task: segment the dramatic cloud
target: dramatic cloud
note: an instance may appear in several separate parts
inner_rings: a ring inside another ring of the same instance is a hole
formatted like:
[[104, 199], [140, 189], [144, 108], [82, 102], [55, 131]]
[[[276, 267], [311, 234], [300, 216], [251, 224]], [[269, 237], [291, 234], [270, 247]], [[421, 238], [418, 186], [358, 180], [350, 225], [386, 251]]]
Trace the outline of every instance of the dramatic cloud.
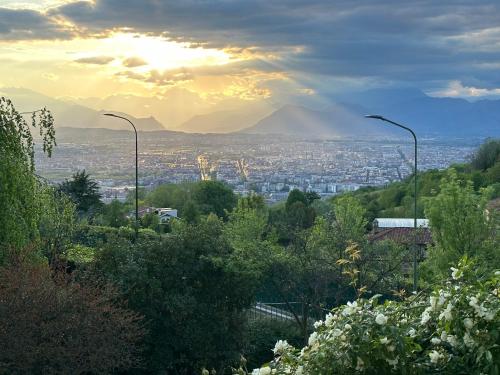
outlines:
[[0, 40], [13, 40], [36, 39], [67, 39], [73, 37], [73, 32], [67, 26], [60, 23], [56, 17], [49, 17], [37, 11], [24, 9], [10, 9], [0, 7]]
[[[138, 33], [166, 37], [173, 41], [189, 42], [193, 45], [235, 51], [251, 51], [264, 57], [251, 60], [257, 65], [262, 61], [275, 66], [274, 70], [284, 72], [318, 94], [345, 89], [338, 84], [352, 82], [354, 86], [368, 82], [380, 85], [409, 85], [428, 90], [444, 89], [450, 81], [459, 81], [467, 87], [500, 88], [500, 75], [494, 74], [500, 60], [500, 3], [496, 0], [417, 0], [410, 2], [395, 0], [374, 1], [328, 0], [215, 0], [211, 1], [189, 0], [96, 0], [92, 1], [75, 1], [50, 9], [44, 13], [29, 11], [5, 14], [5, 9], [0, 12], [0, 38], [9, 39], [66, 38], [78, 31], [79, 37], [104, 35], [114, 30], [132, 30]], [[166, 84], [173, 81], [169, 73], [146, 74], [146, 80]], [[138, 67], [137, 62], [125, 60], [124, 65], [129, 68]]]
[[88, 57], [76, 59], [75, 62], [86, 64], [105, 65], [113, 61], [115, 57], [107, 56], [94, 56], [92, 57]]

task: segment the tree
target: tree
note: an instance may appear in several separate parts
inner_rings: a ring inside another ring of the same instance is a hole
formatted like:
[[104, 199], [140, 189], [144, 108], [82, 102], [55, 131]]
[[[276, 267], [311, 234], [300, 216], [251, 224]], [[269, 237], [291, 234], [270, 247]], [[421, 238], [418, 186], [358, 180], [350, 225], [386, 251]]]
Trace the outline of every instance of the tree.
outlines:
[[77, 211], [80, 217], [87, 217], [92, 218], [100, 209], [102, 207], [101, 196], [97, 182], [88, 175], [85, 170], [76, 172], [73, 176], [71, 180], [66, 180], [59, 186], [59, 190], [69, 196], [76, 206]]
[[288, 195], [285, 208], [288, 212], [297, 201], [301, 203], [305, 206], [307, 206], [309, 202], [306, 196], [303, 192], [298, 189], [293, 189]]
[[71, 200], [66, 195], [61, 193], [52, 187], [45, 186], [40, 195], [40, 203], [42, 212], [39, 224], [40, 240], [41, 240], [40, 247], [44, 256], [48, 259], [51, 264], [57, 261], [61, 255], [65, 253], [69, 246], [74, 232], [76, 219], [75, 206]]
[[493, 224], [485, 209], [491, 192], [490, 189], [482, 189], [479, 193], [475, 192], [471, 181], [459, 181], [456, 171], [450, 170], [446, 179], [442, 181], [439, 194], [427, 200], [426, 205], [426, 215], [429, 219], [433, 239], [435, 246], [428, 250], [428, 258], [425, 262], [424, 268], [429, 269], [438, 276], [442, 276], [446, 274], [450, 266], [458, 261], [464, 255], [480, 258], [482, 266], [489, 268], [498, 263], [500, 257], [498, 243], [498, 239], [495, 234]]
[[500, 139], [490, 139], [492, 138], [486, 140], [476, 151], [473, 156], [471, 163], [474, 168], [484, 171], [489, 168], [493, 166], [496, 162], [500, 161]]
[[95, 271], [98, 277], [104, 277], [120, 285], [131, 308], [144, 315], [148, 323], [149, 333], [145, 339], [147, 346], [145, 352], [147, 366], [150, 371], [184, 374], [198, 373], [202, 367], [217, 369], [218, 374], [225, 367], [238, 361], [242, 342], [244, 311], [251, 305], [255, 291], [247, 286], [253, 283], [248, 272], [232, 266], [230, 261], [232, 250], [222, 235], [223, 222], [213, 214], [201, 219], [198, 225], [190, 225], [181, 220], [172, 223], [172, 233], [160, 239], [141, 240], [133, 246], [129, 241], [118, 238], [105, 244], [96, 254]]
[[108, 373], [138, 367], [140, 356], [140, 342], [144, 334], [141, 324], [141, 317], [116, 303], [116, 292], [109, 286], [104, 288], [79, 284], [69, 280], [67, 276], [60, 273], [53, 274], [46, 266], [23, 266], [18, 264], [13, 267], [0, 269], [0, 348], [0, 373], [27, 374], [70, 374]]
[[199, 212], [197, 206], [193, 201], [192, 199], [188, 199], [182, 208], [181, 213], [181, 218], [185, 220], [186, 222], [190, 224], [194, 224], [198, 222], [199, 218]]
[[200, 211], [205, 214], [213, 213], [222, 218], [226, 218], [227, 216], [226, 211], [231, 211], [235, 206], [237, 202], [237, 198], [232, 189], [221, 182], [217, 181], [201, 181], [194, 187], [193, 196], [194, 199], [200, 208]]
[[[39, 223], [42, 212], [39, 200], [39, 192], [43, 189], [34, 173], [34, 142], [29, 126], [22, 116], [18, 113], [10, 100], [0, 96], [0, 213], [0, 265], [7, 249], [19, 249], [31, 242], [36, 241], [39, 237]], [[53, 118], [50, 112], [45, 108], [33, 114], [31, 124], [33, 128], [38, 127], [42, 138], [44, 152], [50, 156], [55, 143]]]
[[113, 200], [112, 202], [108, 204], [103, 206], [102, 211], [102, 218], [104, 222], [104, 226], [105, 225], [117, 228], [128, 225], [129, 221], [126, 216], [128, 210], [128, 206], [124, 204], [117, 200]]

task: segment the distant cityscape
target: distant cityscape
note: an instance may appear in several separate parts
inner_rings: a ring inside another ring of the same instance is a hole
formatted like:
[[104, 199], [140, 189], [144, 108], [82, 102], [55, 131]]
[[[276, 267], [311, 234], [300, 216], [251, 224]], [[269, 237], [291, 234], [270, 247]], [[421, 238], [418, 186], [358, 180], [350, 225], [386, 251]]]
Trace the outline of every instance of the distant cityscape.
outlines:
[[[346, 191], [353, 191], [363, 186], [379, 186], [403, 179], [412, 173], [413, 159], [413, 144], [404, 140], [300, 140], [285, 136], [231, 135], [195, 135], [158, 132], [145, 133], [139, 135], [139, 185], [149, 191], [160, 184], [214, 179], [226, 182], [239, 194], [245, 195], [252, 191], [262, 194], [270, 204], [285, 199], [289, 191], [296, 188], [317, 193], [324, 198]], [[102, 135], [96, 129], [90, 136], [87, 131], [74, 129], [66, 134], [64, 130], [51, 159], [38, 152], [36, 156], [37, 170], [40, 175], [55, 183], [71, 177], [75, 171], [85, 169], [98, 181], [105, 201], [109, 202], [114, 199], [124, 200], [134, 183], [134, 148], [132, 132], [104, 130]], [[466, 161], [478, 143], [471, 140], [450, 141], [429, 139], [419, 142], [419, 170], [442, 169], [452, 164]]]

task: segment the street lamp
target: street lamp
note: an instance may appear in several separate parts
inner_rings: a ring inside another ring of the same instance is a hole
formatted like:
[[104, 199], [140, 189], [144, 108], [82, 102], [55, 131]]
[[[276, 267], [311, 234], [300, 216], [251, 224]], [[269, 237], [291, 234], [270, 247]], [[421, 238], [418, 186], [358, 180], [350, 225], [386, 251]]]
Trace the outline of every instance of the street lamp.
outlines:
[[138, 204], [138, 140], [136, 127], [134, 125], [130, 120], [124, 117], [120, 116], [110, 113], [104, 113], [104, 116], [114, 117], [117, 118], [122, 119], [130, 123], [134, 130], [135, 134], [135, 186], [136, 184], [135, 193], [135, 203], [136, 207], [135, 214], [135, 238], [137, 242], [138, 236], [139, 219]]
[[408, 131], [412, 134], [414, 141], [414, 156], [415, 154], [414, 163], [414, 190], [415, 188], [414, 197], [414, 249], [413, 272], [413, 285], [414, 291], [417, 291], [417, 139], [416, 135], [413, 130], [405, 126], [390, 120], [380, 115], [365, 115], [366, 118], [376, 119], [379, 120], [384, 121]]

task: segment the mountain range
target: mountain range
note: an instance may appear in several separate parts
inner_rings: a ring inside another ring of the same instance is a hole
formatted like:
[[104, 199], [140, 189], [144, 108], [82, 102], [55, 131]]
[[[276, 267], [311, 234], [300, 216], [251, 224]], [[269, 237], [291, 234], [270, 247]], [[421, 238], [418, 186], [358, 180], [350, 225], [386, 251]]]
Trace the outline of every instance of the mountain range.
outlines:
[[[59, 99], [55, 99], [30, 90], [17, 88], [0, 88], [0, 95], [5, 96], [13, 101], [14, 104], [19, 111], [29, 111], [39, 109], [45, 107], [51, 110], [54, 116], [55, 123], [57, 127], [83, 128], [105, 128], [115, 130], [131, 130], [130, 125], [125, 121], [109, 117], [102, 115], [108, 111], [97, 111], [88, 107]], [[115, 114], [129, 117], [139, 131], [165, 130], [162, 124], [152, 117], [142, 118], [137, 118], [128, 114], [114, 111]]]
[[[457, 98], [441, 98], [428, 96], [421, 91], [413, 89], [382, 89], [339, 95], [331, 100], [331, 105], [320, 110], [298, 105], [280, 105], [266, 101], [249, 101], [244, 106], [241, 100], [228, 100], [215, 106], [209, 107], [197, 97], [183, 91], [169, 94], [178, 104], [185, 100], [184, 109], [176, 112], [177, 125], [165, 126], [154, 117], [134, 117], [127, 111], [139, 107], [141, 111], [133, 110], [134, 114], [146, 115], [147, 98], [124, 96], [117, 95], [106, 99], [89, 98], [78, 102], [71, 100], [51, 98], [30, 90], [18, 88], [0, 88], [0, 94], [10, 98], [19, 110], [26, 111], [46, 107], [53, 111], [57, 126], [64, 127], [105, 128], [118, 130], [131, 129], [126, 122], [103, 116], [104, 111], [113, 110], [113, 113], [125, 115], [131, 119], [140, 131], [172, 130], [193, 133], [228, 133], [233, 132], [253, 134], [281, 134], [307, 138], [371, 137], [378, 135], [403, 135], [402, 130], [366, 119], [362, 115], [369, 114], [379, 114], [412, 128], [418, 135], [456, 137], [479, 136], [477, 137], [500, 136], [500, 100], [480, 100], [473, 102]], [[159, 100], [155, 105], [163, 103], [159, 98], [150, 100]], [[95, 108], [80, 104], [85, 103]], [[194, 108], [189, 109], [191, 102]], [[107, 104], [111, 107], [100, 107]]]

